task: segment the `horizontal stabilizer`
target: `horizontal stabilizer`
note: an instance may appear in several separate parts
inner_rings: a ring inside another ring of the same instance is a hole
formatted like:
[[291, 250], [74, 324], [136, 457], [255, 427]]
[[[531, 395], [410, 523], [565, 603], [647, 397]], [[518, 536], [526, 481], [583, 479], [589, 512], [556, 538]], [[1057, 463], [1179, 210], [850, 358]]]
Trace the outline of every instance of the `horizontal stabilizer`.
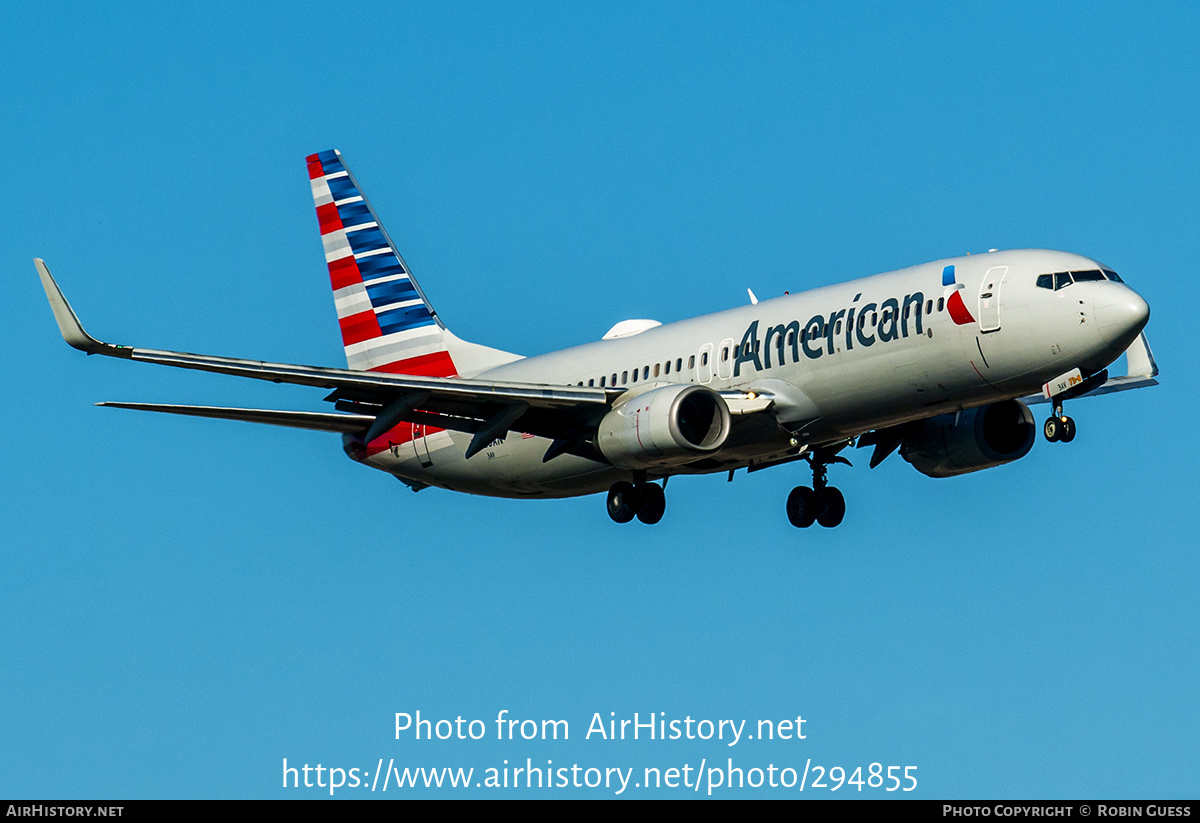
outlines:
[[358, 434], [367, 429], [374, 420], [373, 416], [356, 414], [253, 409], [222, 407], [116, 402], [101, 402], [97, 406], [148, 411], [189, 416], [246, 421], [301, 429]]

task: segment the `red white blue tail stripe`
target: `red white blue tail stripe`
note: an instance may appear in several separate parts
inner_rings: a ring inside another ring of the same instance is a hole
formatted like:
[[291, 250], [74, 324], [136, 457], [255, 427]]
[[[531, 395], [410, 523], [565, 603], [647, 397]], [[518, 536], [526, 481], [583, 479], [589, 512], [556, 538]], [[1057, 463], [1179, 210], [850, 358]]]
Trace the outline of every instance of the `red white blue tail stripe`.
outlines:
[[454, 376], [458, 371], [443, 341], [443, 330], [423, 294], [335, 149], [308, 156], [307, 160], [314, 201], [349, 368], [431, 376]]

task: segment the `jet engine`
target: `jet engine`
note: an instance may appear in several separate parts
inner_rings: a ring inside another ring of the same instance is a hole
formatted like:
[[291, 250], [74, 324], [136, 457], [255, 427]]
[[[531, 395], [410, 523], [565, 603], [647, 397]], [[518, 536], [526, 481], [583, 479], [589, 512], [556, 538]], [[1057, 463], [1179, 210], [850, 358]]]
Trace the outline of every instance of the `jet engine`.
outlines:
[[611, 409], [600, 422], [595, 443], [600, 452], [616, 467], [630, 469], [661, 468], [685, 464], [699, 459], [721, 448], [729, 434], [731, 422], [729, 409], [720, 395], [710, 389], [695, 385], [669, 385], [647, 391], [632, 397]]
[[901, 444], [901, 455], [920, 472], [931, 477], [949, 477], [1005, 464], [1025, 456], [1030, 450], [1037, 436], [1032, 413], [1024, 403], [1014, 399], [956, 413], [936, 416], [914, 424]]

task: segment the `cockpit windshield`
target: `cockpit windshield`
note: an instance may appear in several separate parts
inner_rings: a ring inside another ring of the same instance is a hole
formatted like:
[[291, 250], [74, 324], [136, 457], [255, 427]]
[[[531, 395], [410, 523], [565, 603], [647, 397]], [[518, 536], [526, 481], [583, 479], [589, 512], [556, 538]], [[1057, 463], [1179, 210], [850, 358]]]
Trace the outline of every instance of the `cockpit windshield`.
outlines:
[[1059, 290], [1065, 288], [1075, 282], [1102, 281], [1107, 280], [1120, 283], [1124, 281], [1114, 272], [1107, 269], [1102, 270], [1095, 269], [1087, 270], [1038, 275], [1036, 282], [1038, 287], [1050, 290]]

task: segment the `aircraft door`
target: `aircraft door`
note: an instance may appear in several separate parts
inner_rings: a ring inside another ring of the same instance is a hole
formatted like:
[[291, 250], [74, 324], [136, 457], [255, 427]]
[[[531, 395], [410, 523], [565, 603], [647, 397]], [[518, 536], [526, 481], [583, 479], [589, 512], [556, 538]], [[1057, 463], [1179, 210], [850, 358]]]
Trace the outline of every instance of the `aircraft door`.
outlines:
[[432, 463], [426, 438], [427, 428], [424, 424], [411, 423], [412, 442], [414, 450], [414, 454], [423, 468], [431, 467]]
[[978, 307], [980, 331], [986, 333], [998, 331], [1001, 327], [1000, 318], [1000, 294], [1002, 285], [1008, 270], [1008, 266], [998, 266], [987, 270], [981, 284]]
[[711, 357], [712, 359], [713, 346], [710, 342], [701, 347], [698, 353], [697, 370], [697, 378], [699, 383], [704, 384], [710, 383], [713, 375]]
[[733, 374], [733, 366], [736, 356], [734, 353], [735, 349], [735, 342], [732, 338], [721, 341], [717, 364], [717, 373], [719, 378], [729, 380]]

